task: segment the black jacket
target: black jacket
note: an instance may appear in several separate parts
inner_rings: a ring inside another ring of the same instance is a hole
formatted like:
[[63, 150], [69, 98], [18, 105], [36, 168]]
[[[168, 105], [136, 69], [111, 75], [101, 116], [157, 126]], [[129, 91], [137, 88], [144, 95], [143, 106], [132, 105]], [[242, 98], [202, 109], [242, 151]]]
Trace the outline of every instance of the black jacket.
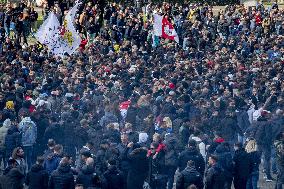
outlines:
[[198, 172], [202, 175], [204, 174], [205, 168], [205, 162], [202, 156], [199, 151], [195, 148], [188, 148], [182, 152], [181, 153], [179, 156], [178, 165], [180, 171], [184, 170], [186, 168], [187, 164], [188, 161], [191, 160], [195, 162], [195, 165]]
[[257, 151], [249, 153], [248, 154], [248, 155], [250, 163], [250, 174], [258, 174], [259, 172], [259, 166], [261, 162], [261, 156], [259, 152]]
[[11, 168], [13, 169], [9, 169], [9, 172], [8, 170], [7, 174], [1, 176], [0, 179], [0, 188], [3, 189], [21, 189], [25, 188], [23, 186], [24, 176], [19, 169], [15, 168]]
[[36, 164], [32, 166], [30, 171], [27, 174], [25, 182], [26, 185], [29, 186], [29, 189], [37, 189], [41, 188], [42, 189], [47, 189], [48, 187], [48, 181], [49, 177], [48, 174], [46, 170], [44, 170], [43, 166]]
[[147, 157], [147, 150], [140, 148], [138, 148], [134, 150], [128, 155], [128, 157], [130, 161], [130, 169], [128, 173], [127, 182], [127, 189], [143, 189], [143, 184], [145, 180], [147, 177], [149, 168], [148, 165], [149, 165]]
[[255, 134], [254, 137], [256, 140], [258, 145], [267, 146], [269, 146], [269, 148], [272, 144], [272, 126], [268, 120], [262, 117], [261, 117], [259, 118], [258, 118], [257, 122], [254, 123]]
[[73, 173], [72, 175], [71, 169], [69, 165], [60, 165], [57, 170], [56, 170], [52, 173], [50, 178], [49, 181], [48, 185], [48, 189], [74, 189], [75, 187]]
[[13, 126], [8, 129], [7, 134], [5, 138], [6, 155], [9, 156], [13, 155], [12, 154], [13, 149], [21, 145], [20, 138], [20, 133], [17, 127], [15, 126]]
[[249, 157], [247, 153], [244, 149], [238, 149], [240, 150], [236, 150], [233, 158], [234, 166], [234, 177], [237, 178], [244, 178], [244, 179], [248, 177], [250, 173], [250, 162]]
[[124, 188], [123, 183], [124, 185], [123, 179], [123, 175], [121, 171], [116, 168], [118, 167], [114, 166], [110, 166], [107, 171], [103, 174], [103, 189], [119, 189]]
[[84, 188], [93, 187], [95, 183], [94, 184], [95, 178], [96, 176], [94, 167], [90, 166], [86, 166], [88, 165], [84, 166], [83, 166], [82, 170], [79, 174], [76, 180], [76, 184], [82, 184]]
[[232, 178], [233, 176], [233, 167], [234, 169], [233, 159], [231, 154], [230, 149], [228, 149], [222, 144], [218, 145], [215, 151], [215, 154], [218, 158], [219, 164], [224, 171], [226, 179], [227, 178]]
[[219, 189], [224, 188], [225, 181], [223, 169], [217, 164], [212, 166], [206, 171], [205, 176], [205, 189]]
[[186, 167], [181, 173], [178, 177], [176, 183], [176, 189], [187, 189], [188, 187], [189, 186], [193, 184], [198, 188], [196, 189], [203, 189], [203, 176], [194, 168], [196, 167]]

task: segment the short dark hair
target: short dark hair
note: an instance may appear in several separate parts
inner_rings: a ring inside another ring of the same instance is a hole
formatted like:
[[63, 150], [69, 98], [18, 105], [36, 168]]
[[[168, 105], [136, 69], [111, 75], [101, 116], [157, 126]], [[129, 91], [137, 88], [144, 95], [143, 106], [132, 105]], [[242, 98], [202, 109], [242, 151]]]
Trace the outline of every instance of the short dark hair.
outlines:
[[209, 157], [212, 159], [217, 162], [218, 161], [218, 157], [215, 155], [211, 154]]

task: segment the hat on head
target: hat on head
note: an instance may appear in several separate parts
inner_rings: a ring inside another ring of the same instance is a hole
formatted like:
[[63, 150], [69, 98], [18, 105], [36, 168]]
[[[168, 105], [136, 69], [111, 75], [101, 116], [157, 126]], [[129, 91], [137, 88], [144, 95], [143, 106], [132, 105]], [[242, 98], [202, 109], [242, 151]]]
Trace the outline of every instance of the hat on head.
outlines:
[[139, 133], [139, 143], [143, 143], [147, 142], [148, 138], [148, 134], [143, 132], [141, 133]]
[[173, 83], [169, 83], [169, 87], [170, 89], [174, 89], [175, 88], [175, 84]]

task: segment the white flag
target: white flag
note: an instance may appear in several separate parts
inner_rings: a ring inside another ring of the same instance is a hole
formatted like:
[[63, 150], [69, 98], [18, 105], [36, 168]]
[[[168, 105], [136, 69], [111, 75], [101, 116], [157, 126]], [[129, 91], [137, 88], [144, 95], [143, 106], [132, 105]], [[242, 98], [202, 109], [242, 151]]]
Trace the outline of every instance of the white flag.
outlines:
[[63, 50], [58, 40], [59, 34], [60, 24], [56, 16], [53, 12], [50, 12], [48, 17], [41, 26], [37, 32], [35, 36], [37, 40], [41, 43], [46, 45], [53, 54], [57, 55], [62, 54], [63, 56]]
[[52, 11], [39, 29], [36, 35], [36, 39], [43, 44], [47, 45], [50, 51], [51, 52], [56, 55], [62, 57], [66, 52], [70, 55], [76, 51], [76, 50], [79, 46], [81, 42], [81, 39], [79, 35], [74, 26], [74, 22], [77, 10], [80, 3], [77, 3], [68, 13], [65, 18], [63, 24], [63, 26], [60, 26], [60, 24], [56, 16]]
[[74, 22], [76, 14], [77, 10], [78, 12], [78, 7], [80, 4], [81, 3], [76, 3], [76, 4], [67, 14], [63, 22], [63, 26], [62, 30], [61, 35], [62, 40], [61, 40], [64, 51], [71, 55], [79, 46], [81, 42], [81, 39], [79, 35], [74, 26]]

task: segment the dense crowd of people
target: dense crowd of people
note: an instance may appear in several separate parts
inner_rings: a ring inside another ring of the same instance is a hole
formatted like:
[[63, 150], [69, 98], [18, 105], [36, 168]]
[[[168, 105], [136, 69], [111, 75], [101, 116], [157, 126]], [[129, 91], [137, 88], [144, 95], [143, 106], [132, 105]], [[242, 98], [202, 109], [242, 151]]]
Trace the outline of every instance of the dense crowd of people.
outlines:
[[[3, 169], [0, 181], [0, 189], [20, 189], [26, 186], [32, 189], [92, 189], [167, 189], [231, 189], [232, 184], [237, 189], [257, 189], [260, 172], [259, 167], [262, 158], [266, 182], [276, 180], [275, 189], [281, 189], [284, 181], [284, 71], [284, 39], [284, 11], [275, 3], [267, 9], [259, 2], [256, 7], [246, 8], [241, 5], [230, 5], [217, 14], [213, 14], [212, 6], [192, 4], [149, 3], [144, 6], [129, 6], [113, 3], [103, 6], [87, 0], [81, 6], [75, 22], [77, 30], [82, 38], [82, 42], [78, 50], [72, 55], [66, 54], [62, 57], [52, 55], [44, 45], [38, 43], [28, 45], [27, 37], [36, 31], [38, 14], [34, 9], [23, 2], [16, 6], [6, 5], [0, 6], [0, 45], [1, 49], [0, 82], [0, 164]], [[179, 43], [153, 36], [153, 13], [165, 16], [173, 23], [179, 37]], [[46, 13], [53, 10], [61, 23], [70, 4], [49, 1], [46, 6]]]

